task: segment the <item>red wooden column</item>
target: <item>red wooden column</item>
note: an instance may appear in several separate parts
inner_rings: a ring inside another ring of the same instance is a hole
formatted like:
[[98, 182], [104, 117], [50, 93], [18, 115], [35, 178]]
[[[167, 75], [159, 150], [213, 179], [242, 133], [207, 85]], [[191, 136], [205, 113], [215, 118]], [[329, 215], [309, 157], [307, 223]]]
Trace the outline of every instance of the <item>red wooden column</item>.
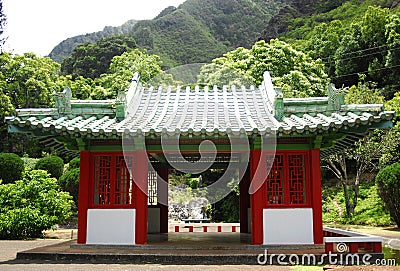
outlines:
[[168, 177], [169, 169], [167, 168], [162, 168], [158, 170], [157, 171], [158, 176], [159, 175], [157, 179], [157, 190], [158, 204], [157, 204], [160, 209], [160, 233], [168, 233]]
[[310, 155], [311, 179], [310, 177], [311, 183], [311, 201], [313, 212], [313, 222], [314, 244], [323, 244], [323, 236], [322, 213], [322, 186], [320, 164], [320, 149], [313, 149], [310, 151]]
[[243, 233], [248, 233], [250, 229], [248, 227], [248, 209], [250, 206], [249, 188], [250, 180], [250, 171], [249, 167], [247, 167], [246, 171], [242, 178], [242, 179], [239, 184], [240, 194], [240, 232]]
[[135, 238], [135, 244], [146, 244], [148, 235], [148, 163], [147, 152], [144, 150], [135, 150], [133, 157], [133, 168], [132, 173], [133, 179], [135, 183], [135, 207], [136, 211]]
[[251, 181], [250, 190], [251, 220], [251, 226], [252, 244], [257, 245], [263, 244], [263, 211], [265, 204], [263, 189], [262, 190], [266, 177], [266, 157], [265, 153], [261, 150], [252, 150], [250, 153], [250, 175]]
[[91, 173], [90, 175], [91, 163], [91, 158], [90, 151], [85, 150], [80, 152], [80, 179], [79, 186], [78, 209], [78, 241], [77, 239], [78, 244], [86, 244], [87, 224], [87, 213], [89, 206], [89, 195], [90, 195], [89, 191], [90, 187], [89, 188]]

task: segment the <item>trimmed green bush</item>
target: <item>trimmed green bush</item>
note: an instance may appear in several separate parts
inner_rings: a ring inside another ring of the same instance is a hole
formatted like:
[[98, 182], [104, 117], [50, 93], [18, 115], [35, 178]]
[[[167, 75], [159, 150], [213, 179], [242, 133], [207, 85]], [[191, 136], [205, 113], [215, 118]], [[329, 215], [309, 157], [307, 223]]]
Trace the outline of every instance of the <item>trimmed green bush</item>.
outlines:
[[0, 185], [0, 239], [22, 239], [42, 237], [44, 230], [48, 230], [56, 224], [63, 222], [71, 216], [72, 197], [66, 192], [60, 192], [58, 188], [57, 180], [50, 177], [48, 173], [42, 170], [35, 170], [25, 173], [22, 180], [17, 181], [13, 184]]
[[376, 177], [376, 181], [379, 189], [378, 192], [383, 201], [385, 206], [389, 212], [391, 217], [400, 229], [400, 163], [395, 163], [380, 170]]
[[80, 158], [74, 158], [67, 164], [69, 165], [68, 169], [71, 170], [71, 169], [80, 168]]
[[13, 153], [0, 153], [0, 179], [2, 180], [2, 184], [14, 183], [16, 181], [21, 179], [22, 178], [22, 174], [24, 170], [24, 161], [17, 155]]
[[50, 156], [48, 157], [42, 158], [38, 160], [35, 166], [36, 171], [37, 170], [45, 170], [49, 173], [51, 177], [58, 179], [60, 178], [63, 173], [64, 165], [63, 159], [57, 156]]
[[59, 185], [62, 190], [70, 193], [71, 194], [76, 205], [77, 207], [78, 205], [78, 195], [79, 187], [80, 173], [80, 169], [78, 168], [74, 168], [68, 171], [59, 178]]

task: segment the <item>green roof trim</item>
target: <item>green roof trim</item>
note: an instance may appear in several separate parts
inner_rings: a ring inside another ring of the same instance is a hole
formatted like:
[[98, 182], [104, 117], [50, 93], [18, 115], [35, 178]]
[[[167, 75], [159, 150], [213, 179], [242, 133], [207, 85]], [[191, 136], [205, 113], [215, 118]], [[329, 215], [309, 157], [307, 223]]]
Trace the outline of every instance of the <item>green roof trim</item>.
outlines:
[[[30, 132], [37, 135], [68, 136], [74, 138], [101, 139], [143, 135], [152, 137], [181, 135], [186, 136], [219, 137], [228, 135], [247, 136], [275, 134], [279, 137], [298, 136], [315, 136], [339, 132], [350, 133], [364, 132], [369, 129], [390, 127], [395, 114], [391, 111], [385, 111], [382, 104], [343, 104], [344, 91], [335, 89], [333, 85], [328, 86], [328, 97], [300, 98], [283, 99], [281, 89], [273, 86], [270, 75], [266, 71], [262, 84], [258, 87], [235, 87], [193, 88], [144, 88], [139, 81], [139, 75], [136, 73], [128, 90], [119, 92], [117, 98], [112, 100], [72, 100], [71, 89], [67, 88], [62, 92], [54, 94], [55, 108], [16, 109], [14, 116], [6, 117], [10, 132]], [[324, 145], [321, 139], [317, 146]]]

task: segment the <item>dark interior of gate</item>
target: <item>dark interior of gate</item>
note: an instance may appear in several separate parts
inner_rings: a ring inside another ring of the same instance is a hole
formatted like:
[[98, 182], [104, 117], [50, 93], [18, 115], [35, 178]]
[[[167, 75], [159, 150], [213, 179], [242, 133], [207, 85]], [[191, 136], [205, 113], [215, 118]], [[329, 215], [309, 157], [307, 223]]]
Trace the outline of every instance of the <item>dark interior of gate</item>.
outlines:
[[[249, 233], [250, 227], [250, 220], [248, 215], [250, 209], [248, 161], [249, 151], [244, 149], [240, 152], [232, 153], [230, 147], [231, 142], [228, 140], [202, 139], [190, 139], [186, 140], [180, 140], [179, 153], [170, 152], [166, 154], [159, 152], [148, 152], [149, 161], [148, 184], [148, 234], [174, 232], [189, 232], [194, 235], [200, 232], [224, 232], [233, 230], [238, 233]], [[205, 213], [200, 217], [185, 217], [184, 223], [178, 223], [181, 221], [173, 221], [168, 215], [168, 207], [171, 203], [168, 197], [168, 192], [177, 189], [186, 189], [178, 185], [168, 184], [168, 175], [177, 173], [183, 174], [188, 173], [197, 178], [200, 176], [201, 182], [196, 189], [203, 199], [207, 199], [207, 203], [214, 206], [217, 201], [223, 201], [225, 197], [232, 191], [233, 186], [237, 185], [240, 188], [239, 205], [240, 226], [232, 226], [220, 228], [216, 225], [212, 226], [210, 219]], [[203, 140], [207, 140], [216, 146], [216, 152], [210, 152], [204, 151], [199, 154], [199, 145]], [[211, 178], [207, 179], [207, 171], [212, 171], [217, 170], [223, 176], [220, 178]], [[215, 183], [221, 182], [218, 186]]]

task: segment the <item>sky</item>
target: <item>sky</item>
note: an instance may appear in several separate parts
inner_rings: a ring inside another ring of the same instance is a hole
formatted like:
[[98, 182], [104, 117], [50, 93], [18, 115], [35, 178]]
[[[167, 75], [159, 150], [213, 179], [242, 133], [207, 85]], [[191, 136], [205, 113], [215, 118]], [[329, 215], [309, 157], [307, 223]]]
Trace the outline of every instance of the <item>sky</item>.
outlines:
[[8, 38], [5, 46], [7, 51], [11, 51], [16, 54], [21, 54], [27, 52], [33, 52], [41, 56], [47, 56], [55, 46], [65, 39], [78, 35], [100, 31], [106, 26], [119, 26], [131, 19], [141, 20], [154, 18], [165, 8], [169, 6], [178, 6], [185, 1], [183, 0], [78, 0], [2, 0], [3, 4], [3, 10], [7, 17], [6, 34]]

